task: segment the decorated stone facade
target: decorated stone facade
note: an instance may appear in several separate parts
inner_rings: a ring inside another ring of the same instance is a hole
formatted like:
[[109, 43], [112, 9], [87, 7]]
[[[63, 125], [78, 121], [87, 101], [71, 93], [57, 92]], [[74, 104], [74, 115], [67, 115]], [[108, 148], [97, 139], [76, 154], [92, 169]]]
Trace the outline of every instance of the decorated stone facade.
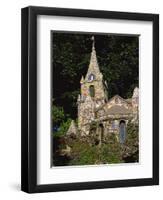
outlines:
[[123, 143], [125, 141], [126, 133], [126, 127], [128, 122], [138, 124], [138, 119], [139, 97], [139, 89], [136, 87], [133, 92], [133, 96], [129, 99], [125, 99], [117, 95], [114, 96], [110, 99], [108, 99], [108, 94], [107, 83], [103, 80], [103, 76], [100, 70], [97, 59], [95, 48], [94, 39], [93, 42], [91, 55], [90, 62], [87, 73], [84, 79], [83, 75], [80, 82], [81, 86], [81, 93], [78, 97], [77, 101], [78, 109], [78, 124], [74, 125], [74, 121], [67, 133], [71, 135], [71, 129], [76, 130], [76, 134], [78, 134], [81, 136], [88, 136], [91, 134], [95, 134], [100, 136], [98, 137], [107, 137], [108, 134], [116, 134], [119, 141]]

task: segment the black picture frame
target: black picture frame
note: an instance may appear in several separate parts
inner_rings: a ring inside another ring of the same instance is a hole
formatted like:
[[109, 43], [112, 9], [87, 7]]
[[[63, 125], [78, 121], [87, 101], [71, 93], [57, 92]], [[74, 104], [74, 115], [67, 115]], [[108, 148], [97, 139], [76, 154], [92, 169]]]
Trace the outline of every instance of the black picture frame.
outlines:
[[[40, 7], [31, 6], [22, 9], [21, 16], [21, 65], [21, 96], [22, 100], [21, 107], [21, 190], [30, 193], [44, 192], [65, 191], [72, 190], [95, 189], [106, 188], [125, 187], [136, 186], [159, 185], [159, 14], [149, 14], [106, 11], [92, 10], [72, 9], [60, 8]], [[41, 185], [37, 185], [37, 121], [37, 15], [49, 15], [79, 17], [111, 19], [136, 20], [139, 21], [151, 21], [153, 24], [153, 178], [145, 178], [125, 180], [101, 181], [90, 182], [74, 183], [53, 184]]]

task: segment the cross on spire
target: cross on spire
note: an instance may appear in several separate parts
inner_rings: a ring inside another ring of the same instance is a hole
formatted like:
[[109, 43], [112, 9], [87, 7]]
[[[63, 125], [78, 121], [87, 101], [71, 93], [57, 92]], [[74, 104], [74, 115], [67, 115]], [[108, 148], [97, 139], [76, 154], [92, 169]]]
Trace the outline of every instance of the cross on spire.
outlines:
[[91, 38], [93, 42], [92, 43], [92, 51], [95, 50], [95, 39], [93, 35], [92, 38]]

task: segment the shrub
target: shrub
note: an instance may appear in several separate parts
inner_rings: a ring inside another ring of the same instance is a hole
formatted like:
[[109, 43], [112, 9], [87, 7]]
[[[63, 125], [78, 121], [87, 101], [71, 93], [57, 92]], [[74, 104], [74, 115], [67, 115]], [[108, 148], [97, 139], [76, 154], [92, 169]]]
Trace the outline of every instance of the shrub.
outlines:
[[69, 127], [72, 120], [69, 118], [68, 117], [67, 121], [63, 121], [60, 125], [60, 127], [56, 130], [58, 131], [54, 131], [53, 136], [56, 137], [62, 137], [66, 135], [66, 131], [67, 132]]
[[117, 139], [115, 134], [108, 134], [108, 136], [103, 140], [101, 145], [99, 147], [99, 145], [95, 143], [95, 134], [83, 137], [78, 136], [73, 138], [68, 136], [65, 137], [65, 134], [70, 124], [71, 120], [66, 121], [62, 124], [60, 129], [57, 134], [60, 138], [64, 138], [64, 145], [60, 145], [59, 148], [63, 148], [67, 145], [71, 148], [71, 152], [69, 156], [65, 158], [67, 159], [65, 166], [66, 165], [85, 165], [102, 164], [106, 164], [123, 163], [138, 162], [139, 158], [139, 154], [138, 147], [139, 149], [138, 135], [139, 137], [138, 130], [138, 126], [132, 125], [134, 124], [129, 123], [127, 127], [127, 138], [125, 142], [126, 143], [121, 144]]

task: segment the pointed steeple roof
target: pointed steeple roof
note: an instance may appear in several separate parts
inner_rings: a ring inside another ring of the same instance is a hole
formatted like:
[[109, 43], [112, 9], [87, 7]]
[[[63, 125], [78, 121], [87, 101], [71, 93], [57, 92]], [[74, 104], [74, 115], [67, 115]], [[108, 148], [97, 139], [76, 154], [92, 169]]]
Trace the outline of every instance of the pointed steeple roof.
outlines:
[[139, 89], [140, 88], [136, 87], [134, 89], [132, 98], [139, 97]]
[[72, 120], [68, 130], [66, 134], [67, 135], [75, 134], [76, 136], [77, 132], [77, 128], [75, 123], [74, 120]]
[[93, 35], [92, 37], [92, 42], [93, 40], [92, 45], [92, 49], [90, 61], [86, 77], [89, 75], [87, 74], [94, 73], [100, 73], [99, 67], [96, 54], [95, 45], [95, 40]]
[[80, 82], [81, 83], [85, 82], [84, 81], [84, 77], [82, 75]]

